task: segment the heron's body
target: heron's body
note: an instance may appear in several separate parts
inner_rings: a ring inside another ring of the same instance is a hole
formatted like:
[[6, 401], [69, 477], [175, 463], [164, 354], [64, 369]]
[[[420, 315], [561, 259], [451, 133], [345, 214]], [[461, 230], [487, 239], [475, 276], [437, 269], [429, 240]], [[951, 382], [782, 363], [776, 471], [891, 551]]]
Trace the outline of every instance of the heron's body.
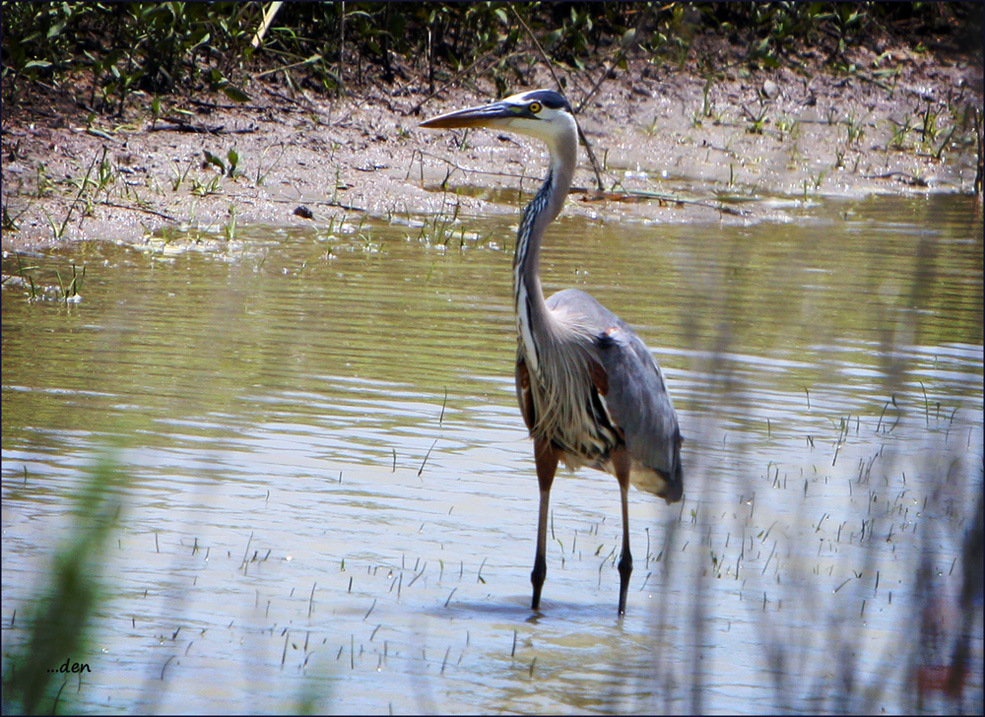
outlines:
[[[565, 354], [574, 354], [575, 360], [539, 374], [537, 382], [530, 379], [530, 363], [523, 345], [518, 348], [516, 372], [517, 395], [526, 425], [535, 439], [550, 443], [558, 452], [559, 459], [572, 469], [587, 466], [616, 475], [611, 453], [624, 447], [630, 458], [630, 481], [637, 489], [669, 498], [669, 503], [680, 499], [682, 486], [679, 480], [671, 486], [664, 476], [680, 474], [679, 448], [680, 437], [672, 406], [666, 391], [661, 371], [646, 346], [629, 326], [585, 292], [569, 289], [553, 294], [545, 302], [554, 325], [551, 330], [561, 336], [564, 343], [578, 348]], [[560, 397], [576, 393], [584, 398], [579, 405], [567, 405]], [[625, 414], [628, 407], [636, 413], [636, 420]], [[661, 440], [654, 440], [651, 434], [660, 434]]]
[[541, 498], [535, 564], [531, 579], [534, 587], [533, 608], [537, 609], [546, 572], [546, 530], [550, 490], [559, 460], [573, 468], [587, 466], [615, 474], [621, 487], [623, 528], [619, 612], [623, 614], [632, 560], [629, 546], [627, 492], [629, 485], [664, 497], [668, 503], [681, 500], [683, 489], [680, 455], [681, 439], [676, 415], [659, 366], [643, 342], [629, 326], [585, 292], [569, 289], [544, 298], [539, 275], [540, 238], [561, 210], [572, 181], [577, 153], [577, 127], [567, 102], [555, 92], [540, 90], [512, 96], [498, 103], [443, 115], [421, 124], [430, 127], [488, 126], [510, 129], [546, 141], [552, 162], [545, 183], [525, 210], [520, 225], [514, 262], [514, 297], [518, 335], [516, 383], [519, 404], [534, 443]]

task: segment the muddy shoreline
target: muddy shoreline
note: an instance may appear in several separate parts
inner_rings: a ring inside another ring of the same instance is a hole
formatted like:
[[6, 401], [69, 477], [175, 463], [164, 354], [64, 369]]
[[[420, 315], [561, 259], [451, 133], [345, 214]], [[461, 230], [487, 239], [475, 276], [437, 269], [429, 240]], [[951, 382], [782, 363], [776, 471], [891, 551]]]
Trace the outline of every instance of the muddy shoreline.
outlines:
[[[329, 101], [262, 80], [249, 86], [251, 101], [238, 106], [221, 96], [164, 100], [159, 117], [151, 116], [151, 98], [138, 95], [122, 119], [94, 116], [78, 98], [84, 90], [41, 86], [3, 111], [3, 251], [29, 250], [75, 240], [98, 239], [140, 244], [171, 231], [193, 228], [220, 236], [233, 224], [318, 225], [364, 215], [380, 218], [457, 211], [459, 215], [516, 211], [515, 202], [487, 202], [471, 191], [448, 196], [439, 187], [533, 189], [545, 163], [543, 148], [488, 132], [442, 133], [417, 129], [420, 120], [446, 110], [488, 101], [492, 93], [452, 87], [430, 99], [423, 91], [386, 92], [374, 87]], [[631, 218], [661, 222], [783, 219], [783, 204], [825, 196], [862, 196], [873, 193], [974, 192], [981, 151], [982, 68], [963, 60], [943, 60], [903, 50], [887, 50], [880, 56], [859, 48], [850, 74], [831, 72], [819, 61], [812, 69], [751, 71], [737, 65], [711, 82], [685, 68], [658, 67], [639, 58], [607, 77], [581, 110], [578, 118], [601, 166], [604, 193], [583, 150], [568, 211], [603, 218]], [[568, 98], [577, 109], [586, 92], [569, 90]], [[554, 84], [545, 71], [535, 82], [548, 88]], [[579, 81], [568, 86], [586, 88], [596, 84]]]

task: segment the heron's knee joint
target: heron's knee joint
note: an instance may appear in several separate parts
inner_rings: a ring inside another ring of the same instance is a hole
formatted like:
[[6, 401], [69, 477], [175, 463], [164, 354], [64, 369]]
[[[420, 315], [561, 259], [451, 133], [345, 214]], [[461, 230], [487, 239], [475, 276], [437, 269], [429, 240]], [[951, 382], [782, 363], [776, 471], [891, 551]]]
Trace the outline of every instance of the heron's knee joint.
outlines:
[[633, 563], [632, 556], [628, 553], [624, 553], [621, 558], [618, 564], [618, 570], [621, 575], [627, 575], [631, 573], [633, 569]]

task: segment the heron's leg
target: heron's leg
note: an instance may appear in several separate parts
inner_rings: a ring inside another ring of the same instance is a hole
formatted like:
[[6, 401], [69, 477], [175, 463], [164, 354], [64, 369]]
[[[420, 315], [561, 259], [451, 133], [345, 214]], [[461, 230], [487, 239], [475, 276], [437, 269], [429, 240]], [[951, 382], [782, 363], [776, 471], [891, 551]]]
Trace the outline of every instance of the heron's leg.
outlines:
[[549, 508], [549, 497], [559, 458], [557, 451], [548, 442], [537, 440], [535, 444], [535, 458], [540, 494], [538, 528], [535, 561], [531, 576], [531, 581], [533, 588], [532, 609], [538, 610], [541, 594], [547, 571], [546, 558], [546, 537]]
[[623, 538], [621, 556], [618, 566], [620, 577], [620, 588], [618, 608], [619, 615], [624, 615], [626, 608], [627, 594], [631, 575], [633, 568], [633, 563], [630, 546], [628, 518], [628, 491], [630, 484], [630, 458], [623, 448], [613, 452], [612, 459], [620, 489]]

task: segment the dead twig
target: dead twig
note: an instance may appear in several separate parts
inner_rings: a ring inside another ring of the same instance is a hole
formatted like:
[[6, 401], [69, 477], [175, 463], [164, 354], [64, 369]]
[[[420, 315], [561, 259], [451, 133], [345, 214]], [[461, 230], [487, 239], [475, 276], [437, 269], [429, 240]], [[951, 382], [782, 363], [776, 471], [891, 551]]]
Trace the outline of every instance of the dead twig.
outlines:
[[619, 49], [606, 65], [593, 87], [581, 101], [575, 112], [580, 114], [582, 110], [596, 93], [605, 79], [607, 79], [612, 70], [621, 63], [626, 56], [629, 44], [635, 39], [642, 25], [643, 20], [646, 16], [646, 12], [639, 12], [635, 24], [629, 34], [625, 35]]
[[224, 125], [207, 126], [203, 125], [195, 125], [183, 122], [176, 122], [178, 123], [163, 125], [152, 125], [146, 129], [151, 132], [170, 131], [190, 133], [218, 135], [229, 134], [251, 134], [257, 131], [256, 127], [243, 128], [237, 129], [226, 129]]
[[[510, 3], [510, 8], [518, 21], [528, 35], [547, 66], [554, 80], [558, 91], [563, 93], [563, 86], [554, 70], [553, 65], [543, 48], [532, 31], [522, 18], [514, 6]], [[577, 121], [577, 116], [575, 119], [580, 141], [585, 148], [595, 175], [598, 191], [604, 191], [604, 185], [601, 175], [601, 169], [592, 147]]]
[[458, 72], [445, 82], [438, 88], [429, 94], [408, 111], [404, 113], [405, 116], [418, 114], [423, 105], [448, 88], [458, 83], [462, 78], [466, 76], [481, 62], [485, 60], [498, 49], [494, 49], [482, 55], [473, 62], [467, 67]]
[[279, 2], [271, 2], [266, 9], [261, 25], [258, 29], [251, 42], [253, 48], [258, 48], [267, 32], [272, 24], [276, 15], [283, 3]]
[[752, 216], [752, 212], [748, 210], [718, 202], [708, 202], [700, 200], [688, 199], [668, 194], [638, 190], [622, 192], [599, 192], [593, 193], [582, 190], [586, 195], [586, 201], [635, 201], [656, 200], [663, 203], [671, 204], [697, 206], [711, 209], [735, 216], [745, 217]]
[[96, 202], [101, 206], [102, 206], [144, 213], [162, 218], [171, 222], [177, 222], [178, 220], [174, 217], [166, 213], [144, 207], [127, 205], [106, 201]]

